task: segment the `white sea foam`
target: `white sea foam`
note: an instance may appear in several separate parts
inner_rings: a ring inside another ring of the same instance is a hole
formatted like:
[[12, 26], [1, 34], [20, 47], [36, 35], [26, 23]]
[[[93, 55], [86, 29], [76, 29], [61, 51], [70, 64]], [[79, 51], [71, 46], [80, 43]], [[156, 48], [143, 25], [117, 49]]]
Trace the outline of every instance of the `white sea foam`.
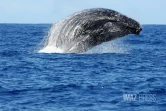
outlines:
[[41, 53], [64, 53], [62, 52], [64, 51], [59, 48], [57, 48], [53, 46], [47, 46], [45, 47], [38, 52]]

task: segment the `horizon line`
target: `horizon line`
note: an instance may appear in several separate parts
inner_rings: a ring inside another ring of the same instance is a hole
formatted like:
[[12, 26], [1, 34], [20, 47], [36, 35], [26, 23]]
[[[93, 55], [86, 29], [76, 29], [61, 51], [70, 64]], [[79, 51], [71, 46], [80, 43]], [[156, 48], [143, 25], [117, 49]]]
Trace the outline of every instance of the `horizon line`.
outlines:
[[[1, 23], [0, 21], [0, 24], [19, 24], [17, 25], [21, 24], [19, 25], [24, 24], [26, 25], [31, 24], [35, 24], [33, 25], [37, 24], [35, 25], [40, 24], [38, 25], [43, 24], [55, 24], [57, 22], [53, 23], [13, 23], [15, 22], [11, 23], [13, 22], [9, 23]], [[149, 23], [145, 24], [140, 24], [143, 25], [166, 25], [166, 24], [162, 23], [164, 24], [158, 23], [159, 24], [155, 23]]]

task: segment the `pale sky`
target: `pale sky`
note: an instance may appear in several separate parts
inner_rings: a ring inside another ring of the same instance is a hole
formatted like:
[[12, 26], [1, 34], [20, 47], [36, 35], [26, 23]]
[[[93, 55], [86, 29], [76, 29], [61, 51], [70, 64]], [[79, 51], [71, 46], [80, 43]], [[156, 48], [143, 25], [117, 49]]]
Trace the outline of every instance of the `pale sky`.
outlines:
[[142, 24], [166, 24], [166, 0], [0, 0], [0, 23], [54, 23], [63, 18], [73, 13], [84, 9], [93, 8], [107, 8], [115, 10], [135, 19], [141, 23]]

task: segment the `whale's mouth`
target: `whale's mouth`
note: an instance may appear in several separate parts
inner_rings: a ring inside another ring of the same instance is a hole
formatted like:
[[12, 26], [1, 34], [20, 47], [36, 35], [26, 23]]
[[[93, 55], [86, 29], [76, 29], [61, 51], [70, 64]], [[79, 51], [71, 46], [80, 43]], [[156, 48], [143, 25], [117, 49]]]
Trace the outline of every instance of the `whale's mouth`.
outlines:
[[140, 33], [142, 30], [142, 28], [136, 30], [136, 35], [140, 35]]
[[126, 28], [129, 32], [129, 33], [137, 35], [140, 35], [140, 33], [142, 30], [142, 28], [140, 26], [139, 28], [131, 27], [127, 26]]

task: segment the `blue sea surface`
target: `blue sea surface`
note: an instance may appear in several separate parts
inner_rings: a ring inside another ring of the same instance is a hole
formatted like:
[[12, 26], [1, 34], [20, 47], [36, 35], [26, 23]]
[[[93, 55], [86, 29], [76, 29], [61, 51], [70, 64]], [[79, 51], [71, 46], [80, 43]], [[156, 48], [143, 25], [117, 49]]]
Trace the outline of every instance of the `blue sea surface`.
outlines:
[[[166, 111], [166, 25], [143, 25], [143, 30], [139, 36], [132, 35], [109, 42], [107, 44], [115, 42], [114, 46], [119, 48], [114, 49], [106, 44], [105, 48], [115, 50], [106, 53], [100, 52], [81, 54], [58, 54], [54, 53], [50, 54], [37, 52], [40, 43], [49, 30], [51, 24], [0, 24], [0, 111]], [[125, 50], [121, 51], [118, 50]]]

